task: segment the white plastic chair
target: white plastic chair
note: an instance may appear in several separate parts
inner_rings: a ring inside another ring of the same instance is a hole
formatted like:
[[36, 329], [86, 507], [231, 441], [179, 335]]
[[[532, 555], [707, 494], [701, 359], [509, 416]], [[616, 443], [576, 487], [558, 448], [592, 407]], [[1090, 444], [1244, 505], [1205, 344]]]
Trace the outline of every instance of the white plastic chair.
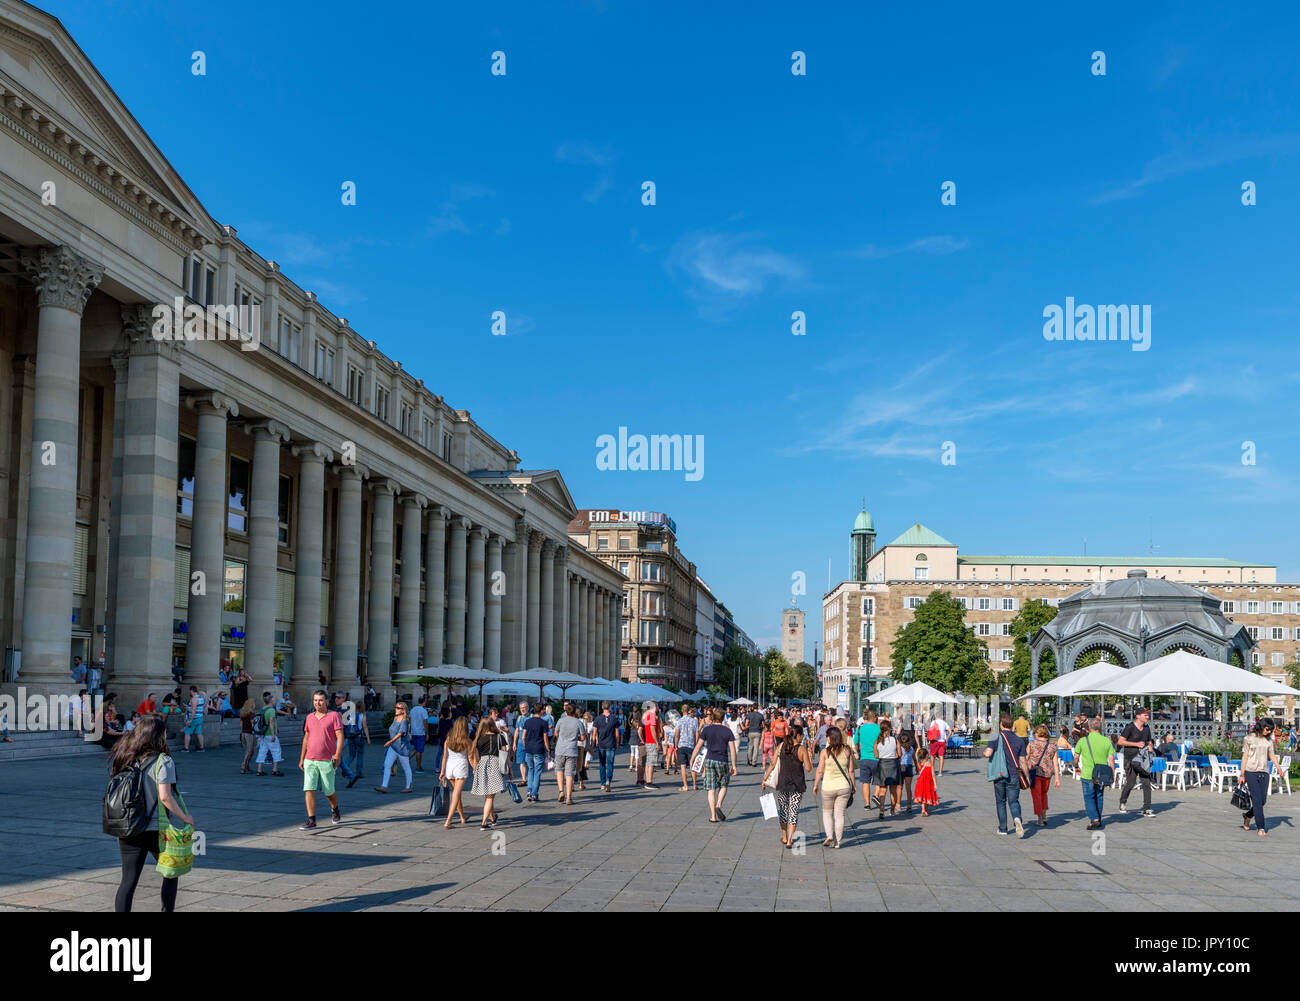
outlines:
[[1289, 772], [1292, 759], [1289, 755], [1283, 757], [1280, 761], [1280, 767], [1275, 767], [1270, 775], [1269, 789], [1271, 794], [1274, 781], [1278, 786], [1279, 794], [1284, 784], [1288, 795], [1292, 794], [1289, 778]]
[[1211, 767], [1211, 785], [1216, 793], [1224, 792], [1228, 785], [1233, 784], [1241, 772], [1238, 766], [1219, 761], [1216, 755], [1208, 755]]
[[1170, 762], [1165, 770], [1161, 772], [1161, 790], [1166, 791], [1168, 779], [1175, 779], [1177, 789], [1186, 790], [1186, 773], [1187, 769], [1186, 750], [1183, 749], [1177, 762]]

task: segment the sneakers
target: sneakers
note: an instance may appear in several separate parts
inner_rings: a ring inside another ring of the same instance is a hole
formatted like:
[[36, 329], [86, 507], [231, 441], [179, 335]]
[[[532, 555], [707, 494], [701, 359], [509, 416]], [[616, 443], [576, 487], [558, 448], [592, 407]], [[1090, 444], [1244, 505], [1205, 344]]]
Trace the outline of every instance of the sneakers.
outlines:
[[1155, 817], [1154, 810], [1146, 809], [1141, 812], [1141, 817]]
[[644, 788], [654, 790], [656, 790], [658, 787], [653, 784], [649, 782], [645, 782], [647, 783], [643, 783]]
[[341, 814], [338, 809], [334, 809], [331, 814], [331, 823], [336, 826], [342, 822]]
[[1009, 831], [999, 829], [994, 832], [999, 836], [1008, 836]]
[[1121, 802], [1118, 806], [1118, 813], [1125, 814], [1129, 812], [1125, 804]]
[[1090, 831], [1102, 829], [1102, 824], [1098, 821], [1093, 821], [1088, 824], [1086, 830]]
[[1023, 838], [1025, 833], [1021, 818], [1017, 817], [1013, 819], [1017, 838]]
[[314, 819], [309, 818], [306, 823], [302, 824], [298, 829], [304, 831], [316, 829], [317, 825]]
[[380, 793], [387, 794], [387, 789], [383, 786], [377, 786], [379, 785], [373, 787], [375, 791]]

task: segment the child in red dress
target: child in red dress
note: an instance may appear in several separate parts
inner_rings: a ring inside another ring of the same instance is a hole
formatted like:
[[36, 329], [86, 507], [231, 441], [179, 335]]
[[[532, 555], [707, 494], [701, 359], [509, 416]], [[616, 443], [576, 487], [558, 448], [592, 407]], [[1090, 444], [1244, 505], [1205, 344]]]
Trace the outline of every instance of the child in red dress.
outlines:
[[922, 806], [922, 817], [929, 816], [928, 806], [937, 805], [939, 801], [934, 776], [931, 756], [926, 748], [918, 747], [915, 752], [915, 760], [919, 770], [916, 781], [915, 798]]

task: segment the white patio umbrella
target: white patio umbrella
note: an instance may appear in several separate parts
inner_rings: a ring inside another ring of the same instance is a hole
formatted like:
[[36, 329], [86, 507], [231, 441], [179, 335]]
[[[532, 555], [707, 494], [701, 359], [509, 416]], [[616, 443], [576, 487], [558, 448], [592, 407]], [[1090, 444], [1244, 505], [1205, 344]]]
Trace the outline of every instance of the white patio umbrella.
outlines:
[[889, 702], [893, 693], [905, 686], [901, 683], [897, 683], [867, 697], [867, 702]]
[[736, 706], [751, 706], [755, 704], [752, 700], [742, 697], [730, 701], [726, 704]]
[[1086, 694], [1117, 694], [1104, 685], [1113, 676], [1125, 672], [1124, 668], [1110, 662], [1098, 662], [1092, 665], [1061, 675], [1018, 697], [1017, 702], [1032, 698], [1051, 697], [1070, 697]]
[[1107, 693], [1127, 696], [1197, 691], [1222, 692], [1272, 696], [1300, 695], [1299, 690], [1241, 668], [1186, 651], [1182, 650], [1142, 664], [1123, 672], [1122, 678], [1115, 679]]
[[452, 683], [459, 682], [477, 683], [479, 690], [479, 703], [481, 707], [484, 686], [503, 677], [499, 673], [465, 667], [460, 665], [446, 663], [434, 668], [427, 668], [395, 673], [391, 676], [393, 680], [413, 680], [419, 678], [436, 678], [447, 682], [449, 695]]
[[637, 683], [627, 685], [636, 692], [636, 697], [641, 699], [662, 702], [678, 702], [683, 701], [682, 696], [661, 687], [647, 683]]
[[870, 701], [879, 701], [894, 704], [910, 704], [957, 703], [955, 698], [923, 682], [913, 682], [913, 683], [894, 686], [872, 697]]
[[505, 681], [534, 684], [537, 686], [539, 701], [544, 697], [544, 686], [553, 684], [563, 693], [572, 687], [579, 685], [606, 685], [610, 683], [605, 679], [584, 677], [580, 675], [542, 668], [519, 671], [498, 675], [499, 681]]
[[[568, 689], [567, 693], [561, 693], [561, 698], [565, 695], [571, 699], [582, 700], [617, 700], [622, 701], [641, 697], [629, 684], [619, 681], [608, 681], [607, 683], [596, 685], [576, 685]], [[547, 685], [548, 690], [554, 687]]]

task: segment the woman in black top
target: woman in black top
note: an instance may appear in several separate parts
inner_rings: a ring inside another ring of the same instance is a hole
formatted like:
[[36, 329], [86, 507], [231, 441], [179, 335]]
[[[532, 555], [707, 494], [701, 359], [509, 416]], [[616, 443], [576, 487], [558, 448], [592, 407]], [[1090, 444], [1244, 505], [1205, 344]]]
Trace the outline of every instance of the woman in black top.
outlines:
[[782, 844], [787, 848], [792, 848], [797, 825], [797, 818], [802, 796], [806, 790], [805, 773], [811, 770], [812, 764], [808, 749], [800, 728], [790, 727], [787, 732], [777, 753], [765, 772], [763, 779], [765, 784], [773, 769], [778, 769], [775, 784], [775, 793], [778, 810], [778, 819], [782, 835]]
[[[148, 828], [140, 834], [118, 838], [121, 861], [121, 878], [115, 901], [115, 912], [130, 912], [135, 890], [149, 854], [157, 860], [160, 854], [159, 803], [174, 818], [192, 826], [194, 819], [178, 803], [173, 792], [176, 775], [175, 763], [168, 753], [165, 724], [161, 718], [151, 715], [140, 719], [134, 729], [120, 739], [110, 755], [110, 775], [116, 775], [139, 763], [144, 775], [145, 810], [148, 815]], [[179, 879], [163, 877], [160, 901], [164, 912], [174, 912]]]

